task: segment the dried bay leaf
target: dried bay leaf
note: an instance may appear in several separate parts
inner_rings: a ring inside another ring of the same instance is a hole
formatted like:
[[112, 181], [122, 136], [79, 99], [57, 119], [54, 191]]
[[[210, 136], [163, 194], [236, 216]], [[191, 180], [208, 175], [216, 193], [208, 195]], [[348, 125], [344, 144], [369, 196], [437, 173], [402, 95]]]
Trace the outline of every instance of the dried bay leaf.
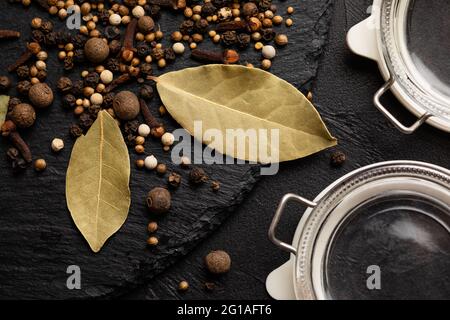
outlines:
[[100, 111], [96, 120], [86, 135], [78, 138], [73, 148], [66, 178], [66, 199], [69, 210], [76, 225], [87, 241], [94, 252], [98, 252], [109, 237], [115, 233], [123, 224], [127, 217], [131, 201], [129, 185], [130, 173], [130, 167], [128, 151], [120, 130], [114, 119], [105, 111]]
[[[261, 157], [261, 148], [268, 150], [278, 149], [279, 153], [279, 162], [288, 161], [307, 156], [337, 144], [337, 141], [328, 131], [316, 109], [304, 95], [289, 83], [269, 73], [259, 69], [235, 65], [207, 65], [168, 73], [156, 78], [158, 91], [162, 101], [173, 118], [195, 138], [221, 153], [244, 160], [262, 162], [274, 162]], [[279, 148], [272, 145], [270, 137], [263, 145], [260, 140], [257, 147], [251, 147], [251, 139], [245, 139], [245, 154], [240, 154], [226, 142], [226, 129], [241, 129], [246, 130], [279, 129]], [[209, 129], [218, 129], [222, 134], [222, 139], [204, 137], [202, 133], [194, 132], [194, 121], [202, 121], [203, 132]]]
[[10, 98], [9, 96], [1, 95], [0, 98], [0, 127], [2, 126], [5, 120], [7, 112], [8, 112], [8, 106]]

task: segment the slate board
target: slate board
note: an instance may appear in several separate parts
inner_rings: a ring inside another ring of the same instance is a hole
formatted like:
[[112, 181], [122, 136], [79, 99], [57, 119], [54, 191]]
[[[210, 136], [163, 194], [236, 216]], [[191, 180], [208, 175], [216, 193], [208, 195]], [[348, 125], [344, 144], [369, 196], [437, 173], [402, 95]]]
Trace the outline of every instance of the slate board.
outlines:
[[[30, 145], [35, 156], [47, 159], [48, 169], [39, 175], [30, 169], [19, 175], [13, 175], [6, 160], [1, 158], [0, 166], [0, 298], [104, 298], [120, 295], [153, 277], [187, 253], [219, 226], [252, 188], [259, 176], [259, 167], [247, 165], [218, 165], [203, 167], [212, 178], [222, 183], [220, 191], [215, 195], [207, 184], [195, 190], [186, 185], [186, 172], [169, 164], [169, 169], [177, 169], [185, 177], [182, 187], [173, 194], [173, 207], [170, 213], [159, 219], [160, 229], [157, 235], [160, 239], [160, 245], [154, 249], [147, 248], [145, 241], [147, 237], [146, 224], [151, 219], [145, 207], [145, 195], [154, 186], [165, 185], [165, 179], [153, 173], [133, 169], [131, 178], [132, 204], [128, 219], [122, 228], [109, 240], [99, 254], [93, 254], [73, 223], [65, 203], [65, 173], [73, 142], [68, 133], [68, 128], [75, 120], [72, 113], [61, 110], [59, 96], [50, 109], [39, 113], [36, 125], [22, 135]], [[303, 91], [308, 91], [316, 74], [319, 58], [325, 43], [331, 9], [331, 0], [305, 0], [295, 4], [291, 1], [276, 2], [281, 13], [290, 4], [297, 9], [293, 17], [295, 26], [286, 31], [290, 40], [289, 46], [280, 50], [271, 71], [289, 81]], [[22, 31], [24, 37], [18, 42], [9, 41], [0, 43], [0, 70], [5, 73], [5, 68], [22, 52], [29, 34], [28, 22], [35, 16], [47, 16], [35, 7], [25, 10], [19, 5], [11, 5], [3, 0], [0, 4], [1, 27], [15, 28]], [[82, 274], [82, 290], [68, 290], [66, 286], [66, 267], [73, 264], [80, 266]], [[53, 50], [48, 62], [49, 76], [48, 82], [52, 87], [63, 73], [60, 64], [55, 58], [56, 54]], [[168, 35], [182, 22], [179, 16], [165, 12], [159, 22]], [[66, 148], [59, 156], [50, 152], [50, 142], [55, 137], [62, 137], [66, 143]], [[198, 65], [186, 56], [167, 68], [163, 72]], [[258, 65], [260, 56], [251, 49], [242, 54], [242, 60]], [[163, 154], [158, 143], [150, 142], [146, 147], [160, 159], [168, 159], [168, 155]], [[178, 126], [171, 120], [163, 119], [170, 129]], [[8, 146], [3, 140], [0, 146], [0, 153], [4, 154]], [[154, 111], [160, 103], [157, 99], [151, 103]], [[138, 157], [130, 152], [132, 163]]]

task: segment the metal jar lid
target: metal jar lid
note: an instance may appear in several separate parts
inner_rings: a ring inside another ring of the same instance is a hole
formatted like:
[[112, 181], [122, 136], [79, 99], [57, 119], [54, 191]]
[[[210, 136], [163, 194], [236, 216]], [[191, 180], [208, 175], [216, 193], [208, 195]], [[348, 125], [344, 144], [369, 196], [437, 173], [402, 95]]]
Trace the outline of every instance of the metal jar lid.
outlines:
[[[446, 24], [450, 13], [450, 3], [445, 0], [374, 0], [371, 17], [352, 28], [348, 33], [347, 40], [349, 47], [357, 54], [376, 60], [386, 83], [374, 96], [375, 105], [399, 130], [405, 133], [412, 133], [425, 122], [450, 133], [450, 63], [448, 57], [450, 53], [450, 46], [447, 40], [450, 34]], [[381, 102], [381, 96], [390, 89], [396, 96], [418, 119], [412, 126], [408, 127], [398, 121]]]
[[[429, 164], [410, 161], [396, 161], [374, 164], [355, 171], [338, 180], [327, 188], [313, 202], [292, 194], [284, 197], [273, 220], [269, 234], [271, 240], [281, 248], [295, 255], [293, 275], [295, 294], [298, 299], [398, 299], [431, 298], [440, 299], [450, 297], [450, 170]], [[281, 242], [275, 237], [275, 229], [285, 205], [291, 199], [309, 206], [300, 222], [292, 245]]]

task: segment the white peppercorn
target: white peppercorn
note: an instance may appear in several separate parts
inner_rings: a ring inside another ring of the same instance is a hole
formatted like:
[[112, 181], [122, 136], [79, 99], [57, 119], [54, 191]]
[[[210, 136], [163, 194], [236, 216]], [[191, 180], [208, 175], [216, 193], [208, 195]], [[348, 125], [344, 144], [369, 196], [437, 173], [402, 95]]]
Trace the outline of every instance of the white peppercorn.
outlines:
[[59, 138], [54, 138], [51, 144], [51, 147], [54, 152], [58, 152], [62, 150], [64, 147], [64, 142], [63, 140]]
[[156, 168], [158, 164], [157, 158], [152, 155], [145, 158], [144, 163], [146, 169], [152, 170]]
[[265, 45], [262, 49], [262, 55], [267, 59], [273, 59], [276, 55], [276, 51], [274, 47], [270, 45]]
[[177, 42], [173, 44], [172, 48], [176, 54], [183, 54], [185, 50], [185, 48], [184, 44], [180, 42]]
[[113, 73], [109, 70], [105, 70], [101, 72], [100, 77], [101, 81], [105, 84], [110, 84], [113, 80]]
[[111, 25], [116, 26], [120, 25], [122, 21], [122, 19], [120, 15], [118, 14], [113, 14], [109, 17], [109, 21]]
[[139, 6], [135, 6], [132, 11], [132, 13], [134, 17], [139, 18], [145, 15], [145, 11], [143, 7]]
[[138, 134], [143, 137], [148, 137], [151, 132], [151, 128], [146, 124], [141, 124], [138, 128]]
[[99, 93], [95, 93], [91, 95], [90, 100], [92, 105], [101, 105], [103, 102], [103, 96]]
[[173, 134], [172, 133], [166, 132], [161, 138], [162, 144], [165, 146], [169, 146], [173, 145], [175, 139]]

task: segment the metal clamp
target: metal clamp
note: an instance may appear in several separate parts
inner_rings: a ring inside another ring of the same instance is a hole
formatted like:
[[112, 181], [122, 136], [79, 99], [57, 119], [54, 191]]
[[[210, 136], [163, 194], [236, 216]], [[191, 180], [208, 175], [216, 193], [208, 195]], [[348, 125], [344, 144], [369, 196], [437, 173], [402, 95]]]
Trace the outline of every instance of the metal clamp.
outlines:
[[386, 93], [392, 86], [396, 82], [392, 77], [378, 90], [374, 96], [374, 104], [395, 127], [400, 131], [405, 134], [411, 134], [417, 130], [431, 115], [427, 112], [422, 115], [412, 126], [408, 127], [405, 126], [396, 119], [382, 104], [380, 100], [384, 93]]
[[270, 240], [276, 245], [283, 250], [294, 254], [295, 255], [298, 253], [295, 247], [280, 240], [275, 236], [275, 231], [278, 224], [281, 216], [286, 205], [290, 200], [294, 200], [309, 207], [313, 208], [318, 205], [316, 203], [303, 198], [297, 195], [293, 194], [286, 194], [282, 199], [276, 211], [270, 226], [268, 234]]

